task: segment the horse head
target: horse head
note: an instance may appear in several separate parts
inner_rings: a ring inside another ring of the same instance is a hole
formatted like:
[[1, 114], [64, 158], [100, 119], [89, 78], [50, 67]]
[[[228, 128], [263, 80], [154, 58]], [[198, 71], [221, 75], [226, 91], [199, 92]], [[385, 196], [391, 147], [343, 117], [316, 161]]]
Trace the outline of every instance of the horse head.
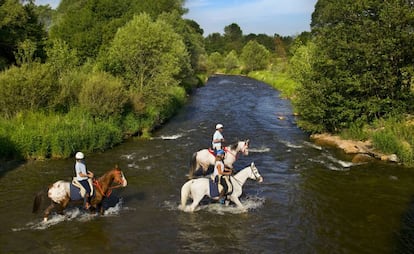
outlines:
[[250, 176], [249, 177], [250, 179], [258, 181], [259, 183], [263, 182], [263, 178], [260, 174], [257, 168], [254, 163], [253, 161], [250, 166], [251, 172]]
[[124, 175], [122, 171], [118, 166], [119, 165], [115, 165], [115, 168], [110, 172], [112, 172], [112, 176], [113, 182], [117, 183], [121, 187], [126, 187], [127, 185], [127, 180]]
[[249, 146], [249, 140], [244, 140], [246, 141], [239, 141], [238, 144], [238, 149], [243, 155], [247, 156], [249, 152], [248, 150]]

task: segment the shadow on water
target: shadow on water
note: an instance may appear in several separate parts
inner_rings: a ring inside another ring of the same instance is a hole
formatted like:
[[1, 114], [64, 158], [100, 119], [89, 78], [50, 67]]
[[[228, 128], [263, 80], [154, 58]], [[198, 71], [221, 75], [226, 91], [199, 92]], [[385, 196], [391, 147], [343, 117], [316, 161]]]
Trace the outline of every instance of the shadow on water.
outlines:
[[12, 160], [4, 161], [0, 160], [0, 178], [4, 177], [8, 172], [19, 167], [25, 163], [26, 163], [25, 161], [21, 160]]
[[410, 254], [414, 252], [414, 240], [413, 242], [414, 236], [414, 196], [413, 196], [407, 210], [402, 216], [401, 222], [401, 226], [400, 230], [396, 234], [395, 239], [397, 243], [396, 246], [396, 253], [401, 254]]

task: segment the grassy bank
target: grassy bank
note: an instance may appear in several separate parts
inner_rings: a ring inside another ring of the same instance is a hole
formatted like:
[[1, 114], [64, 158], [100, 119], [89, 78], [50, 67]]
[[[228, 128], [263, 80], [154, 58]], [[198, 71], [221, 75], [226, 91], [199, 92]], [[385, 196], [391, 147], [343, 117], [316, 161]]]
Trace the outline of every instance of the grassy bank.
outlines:
[[10, 119], [0, 118], [0, 160], [5, 161], [25, 159], [67, 158], [71, 156], [77, 151], [82, 151], [86, 153], [107, 150], [120, 143], [132, 135], [140, 135], [146, 137], [150, 136], [150, 132], [157, 126], [173, 115], [183, 105], [186, 100], [186, 94], [184, 90], [177, 88], [175, 94], [170, 94], [170, 98], [164, 100], [165, 102], [162, 108], [148, 108], [145, 114], [139, 115], [135, 115], [134, 113], [101, 119], [93, 116], [86, 110], [76, 107], [72, 109], [66, 114], [59, 114], [54, 112], [28, 111], [21, 113]]
[[[414, 166], [414, 116], [403, 116], [386, 119], [379, 119], [372, 124], [363, 126], [363, 127], [356, 125], [348, 129], [342, 131], [339, 135], [345, 139], [362, 140], [370, 140], [372, 143], [375, 149], [385, 154], [396, 154], [400, 162], [410, 167]], [[284, 72], [279, 73], [271, 71], [256, 71], [248, 74], [249, 77], [265, 82], [281, 92], [281, 96], [292, 100], [293, 104], [295, 99], [295, 92], [299, 84], [290, 78], [288, 74]], [[296, 113], [300, 115], [300, 111]]]

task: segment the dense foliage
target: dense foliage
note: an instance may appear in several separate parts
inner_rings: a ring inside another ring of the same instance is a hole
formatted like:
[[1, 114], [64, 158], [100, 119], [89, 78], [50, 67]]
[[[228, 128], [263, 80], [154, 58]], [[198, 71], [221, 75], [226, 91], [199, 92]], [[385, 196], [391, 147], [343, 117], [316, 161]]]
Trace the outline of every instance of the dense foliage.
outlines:
[[[411, 88], [413, 84], [414, 66], [414, 51], [412, 45], [414, 45], [414, 3], [410, 1], [391, 1], [369, 0], [356, 1], [344, 0], [339, 1], [325, 0], [319, 0], [312, 17], [312, 41], [305, 50], [314, 55], [307, 64], [311, 64], [310, 70], [306, 71], [306, 77], [302, 78], [302, 87], [298, 93], [299, 97], [296, 105], [301, 114], [302, 125], [313, 131], [324, 131], [337, 132], [355, 123], [360, 124], [372, 122], [376, 119], [393, 115], [400, 115], [413, 112], [413, 96]], [[305, 55], [304, 47], [298, 53]]]
[[23, 43], [26, 39], [36, 43], [35, 48], [34, 56], [44, 59], [43, 45], [46, 34], [41, 23], [38, 21], [38, 17], [35, 11], [36, 7], [32, 1], [6, 0], [2, 0], [0, 3], [0, 70], [3, 70], [9, 66], [16, 63], [15, 54], [20, 43]]
[[55, 11], [48, 6], [37, 6], [31, 1], [2, 0], [0, 7], [0, 159], [27, 158], [69, 157], [77, 150], [90, 151], [110, 148], [127, 136], [138, 134], [145, 136], [155, 127], [170, 117], [185, 102], [187, 93], [213, 73], [246, 74], [271, 84], [294, 103], [295, 111], [299, 113], [298, 125], [309, 132], [337, 132], [362, 139], [372, 139], [375, 147], [397, 154], [405, 162], [414, 161], [412, 120], [407, 121], [414, 112], [414, 49], [414, 2], [405, 0], [386, 1], [374, 0], [318, 0], [312, 17], [311, 32], [305, 32], [294, 37], [288, 36], [257, 34], [244, 35], [242, 30], [235, 22], [223, 28], [224, 34], [214, 33], [203, 38], [203, 30], [195, 21], [183, 19], [184, 0], [63, 0]]
[[[10, 159], [19, 157], [28, 158], [68, 157], [78, 150], [86, 152], [108, 148], [122, 141], [123, 137], [140, 133], [145, 135], [153, 128], [169, 117], [186, 101], [186, 91], [199, 84], [195, 74], [199, 63], [198, 59], [203, 53], [202, 37], [200, 29], [194, 22], [184, 20], [182, 16], [184, 12], [182, 0], [148, 1], [127, 1], [63, 0], [56, 11], [52, 12], [49, 6], [35, 6], [32, 1], [28, 3], [9, 0], [0, 2], [1, 23], [1, 39], [10, 39], [10, 47], [2, 56], [14, 56], [2, 60], [4, 71], [0, 72], [0, 158]], [[38, 52], [43, 52], [42, 58]]]

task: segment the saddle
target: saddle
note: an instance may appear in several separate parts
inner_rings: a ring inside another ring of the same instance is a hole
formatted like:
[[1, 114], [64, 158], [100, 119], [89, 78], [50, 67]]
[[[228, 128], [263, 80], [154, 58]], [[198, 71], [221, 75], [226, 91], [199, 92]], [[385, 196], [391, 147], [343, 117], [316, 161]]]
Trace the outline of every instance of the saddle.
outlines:
[[[216, 150], [215, 150], [212, 148], [208, 148], [208, 151], [211, 155], [216, 156]], [[227, 147], [223, 147], [223, 149], [226, 153], [228, 151]]]
[[214, 178], [213, 180], [217, 185], [218, 189], [218, 193], [220, 193], [223, 191], [224, 191], [224, 195], [230, 195], [233, 191], [233, 186], [230, 180], [230, 177], [228, 176], [219, 176], [218, 182], [217, 180], [216, 182]]
[[[72, 185], [80, 189], [80, 196], [81, 194], [82, 198], [84, 198], [86, 194], [86, 191], [84, 187], [77, 181], [75, 177], [74, 177], [72, 181]], [[89, 178], [88, 181], [91, 191], [90, 196], [92, 197], [94, 193], [94, 191], [92, 179]]]

